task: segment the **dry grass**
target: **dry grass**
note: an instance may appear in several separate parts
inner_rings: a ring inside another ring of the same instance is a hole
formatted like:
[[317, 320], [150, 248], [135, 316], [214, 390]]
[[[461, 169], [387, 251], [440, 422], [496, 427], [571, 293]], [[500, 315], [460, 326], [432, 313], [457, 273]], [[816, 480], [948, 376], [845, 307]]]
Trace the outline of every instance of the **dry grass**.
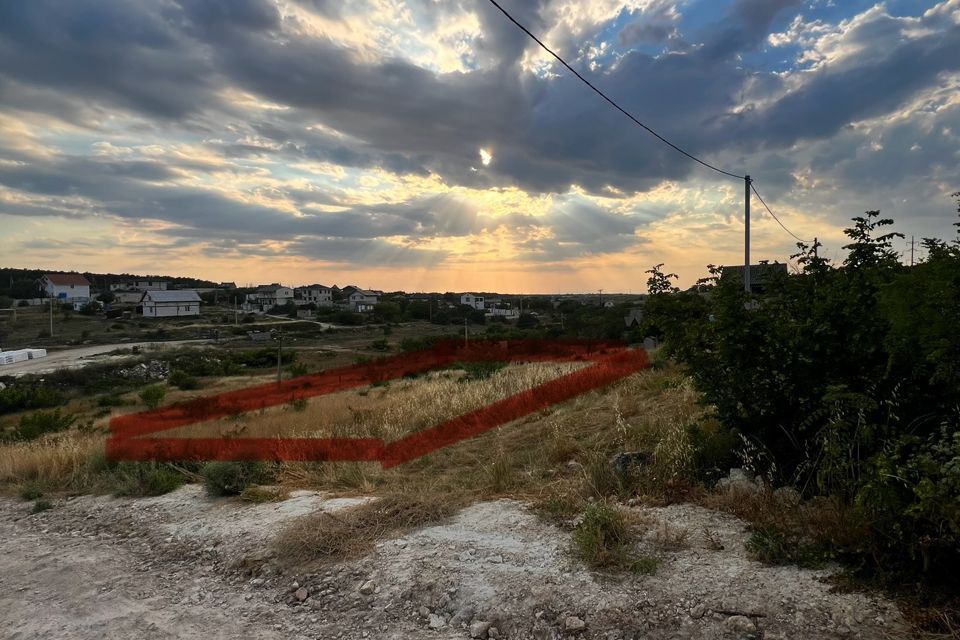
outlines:
[[415, 379], [401, 379], [378, 385], [311, 398], [305, 402], [293, 402], [259, 411], [183, 427], [169, 431], [171, 437], [204, 437], [213, 433], [221, 437], [373, 437], [391, 441], [484, 406], [583, 367], [584, 363], [533, 363], [503, 368], [484, 380], [464, 380], [462, 372], [453, 370], [437, 371]]
[[299, 519], [288, 526], [275, 538], [273, 545], [277, 555], [283, 562], [300, 565], [332, 558], [340, 559], [360, 556], [368, 552], [378, 541], [390, 535], [442, 520], [454, 514], [465, 503], [459, 496], [443, 495], [423, 490], [412, 492], [391, 493], [370, 502], [335, 514], [321, 511]]
[[91, 461], [104, 451], [104, 435], [70, 431], [28, 442], [9, 443], [0, 446], [0, 483], [20, 485], [29, 482], [45, 487], [49, 490], [73, 490], [89, 486], [92, 476]]

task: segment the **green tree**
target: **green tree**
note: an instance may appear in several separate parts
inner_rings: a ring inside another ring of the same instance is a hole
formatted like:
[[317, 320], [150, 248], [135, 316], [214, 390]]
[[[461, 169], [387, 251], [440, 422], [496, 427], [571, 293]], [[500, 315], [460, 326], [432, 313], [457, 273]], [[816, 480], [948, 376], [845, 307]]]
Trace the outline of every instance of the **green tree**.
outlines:
[[679, 277], [674, 273], [665, 273], [660, 270], [665, 265], [661, 262], [645, 272], [651, 275], [647, 281], [647, 287], [649, 295], [657, 295], [667, 293], [674, 293], [680, 290], [672, 284]]
[[150, 409], [158, 407], [165, 397], [167, 390], [166, 386], [162, 384], [156, 384], [144, 388], [138, 394], [142, 402]]

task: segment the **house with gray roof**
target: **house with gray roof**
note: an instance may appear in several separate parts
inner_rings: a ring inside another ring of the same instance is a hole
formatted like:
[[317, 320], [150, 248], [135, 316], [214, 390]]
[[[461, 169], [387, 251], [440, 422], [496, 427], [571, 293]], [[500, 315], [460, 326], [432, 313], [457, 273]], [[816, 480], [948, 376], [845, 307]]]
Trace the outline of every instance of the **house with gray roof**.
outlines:
[[199, 316], [201, 299], [198, 293], [193, 290], [151, 290], [143, 293], [140, 302], [143, 318], [177, 317]]

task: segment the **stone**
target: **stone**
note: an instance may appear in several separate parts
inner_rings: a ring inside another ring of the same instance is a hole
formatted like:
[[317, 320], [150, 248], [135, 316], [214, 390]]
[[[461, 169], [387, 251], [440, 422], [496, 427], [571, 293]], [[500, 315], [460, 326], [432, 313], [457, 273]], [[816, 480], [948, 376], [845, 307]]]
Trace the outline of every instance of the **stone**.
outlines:
[[757, 628], [754, 622], [747, 617], [742, 615], [737, 615], [729, 617], [725, 620], [724, 625], [728, 630], [734, 633], [737, 637], [745, 640], [757, 637]]
[[448, 623], [452, 626], [460, 626], [468, 624], [472, 619], [474, 617], [475, 611], [474, 607], [467, 605], [457, 610]]
[[446, 622], [443, 617], [435, 614], [430, 614], [428, 624], [429, 628], [437, 630], [442, 628], [446, 626]]
[[498, 627], [490, 626], [487, 632], [487, 637], [495, 640], [500, 637], [500, 633]]
[[470, 625], [469, 632], [471, 638], [478, 639], [484, 639], [488, 637], [488, 631], [491, 627], [491, 623], [484, 621], [477, 621]]
[[691, 609], [689, 613], [690, 617], [694, 619], [700, 619], [705, 615], [706, 611], [706, 607], [702, 604], [698, 604]]
[[304, 587], [300, 587], [295, 591], [294, 595], [298, 601], [302, 602], [306, 600], [309, 595], [308, 590]]
[[376, 583], [372, 580], [368, 580], [359, 587], [359, 592], [364, 595], [370, 595], [374, 593], [376, 589]]
[[566, 632], [574, 633], [582, 631], [586, 628], [586, 622], [576, 616], [567, 616], [564, 620], [563, 626]]
[[429, 616], [430, 614], [430, 609], [425, 606], [420, 606], [418, 612], [420, 616], [425, 618]]

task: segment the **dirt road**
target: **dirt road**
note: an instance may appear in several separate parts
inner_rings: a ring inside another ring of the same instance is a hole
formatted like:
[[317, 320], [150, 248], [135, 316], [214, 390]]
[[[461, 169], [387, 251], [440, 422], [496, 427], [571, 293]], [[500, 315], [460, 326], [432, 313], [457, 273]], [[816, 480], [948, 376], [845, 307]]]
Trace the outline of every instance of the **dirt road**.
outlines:
[[202, 345], [212, 342], [206, 339], [156, 342], [134, 342], [94, 345], [58, 350], [51, 350], [46, 357], [13, 364], [0, 366], [0, 375], [10, 375], [17, 376], [29, 373], [34, 374], [47, 373], [58, 369], [69, 368], [79, 368], [102, 360], [108, 353], [120, 349], [129, 349], [135, 347], [143, 349], [155, 346], [167, 346], [174, 347], [186, 345]]
[[[787, 639], [909, 638], [895, 605], [872, 595], [832, 592], [822, 579], [830, 572], [763, 566], [749, 559], [743, 547], [746, 526], [735, 518], [689, 505], [643, 510], [643, 517], [653, 519], [652, 535], [662, 526], [691, 532], [685, 547], [656, 551], [660, 563], [654, 576], [604, 575], [592, 572], [570, 556], [570, 533], [542, 522], [518, 501], [502, 500], [471, 505], [449, 521], [385, 540], [366, 558], [318, 566], [303, 572], [282, 572], [270, 550], [270, 539], [286, 521], [317, 509], [340, 512], [364, 498], [329, 499], [310, 492], [297, 492], [287, 501], [255, 505], [206, 497], [201, 488], [192, 484], [163, 497], [143, 499], [82, 498], [58, 501], [52, 510], [30, 515], [30, 503], [0, 498], [0, 635], [11, 640], [67, 638], [78, 639], [165, 638], [410, 639], [454, 640], [473, 637], [548, 640]], [[700, 538], [709, 528], [712, 542]]]

